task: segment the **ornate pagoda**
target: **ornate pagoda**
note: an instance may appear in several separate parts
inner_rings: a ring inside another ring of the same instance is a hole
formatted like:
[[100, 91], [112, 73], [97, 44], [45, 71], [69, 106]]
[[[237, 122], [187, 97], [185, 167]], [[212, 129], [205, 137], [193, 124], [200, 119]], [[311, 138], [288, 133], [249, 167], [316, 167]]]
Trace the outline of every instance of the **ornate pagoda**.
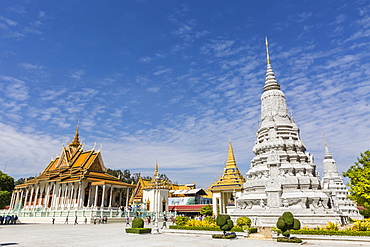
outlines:
[[346, 219], [340, 210], [335, 209], [331, 204], [331, 192], [326, 189], [322, 189], [314, 161], [313, 156], [306, 151], [306, 147], [301, 139], [299, 134], [300, 130], [294, 120], [288, 113], [285, 95], [280, 89], [271, 66], [268, 48], [268, 43], [266, 37], [267, 70], [264, 91], [261, 97], [261, 121], [256, 136], [256, 140], [253, 150], [255, 157], [251, 160], [250, 170], [246, 173], [247, 177], [241, 196], [236, 199], [236, 207], [227, 211], [234, 219], [243, 216], [247, 216], [251, 218], [254, 225], [263, 226], [274, 226], [283, 212], [289, 211], [293, 213], [294, 217], [299, 219], [303, 225], [311, 226], [324, 225], [328, 222], [345, 223]]
[[215, 215], [220, 214], [226, 214], [227, 210], [226, 209], [228, 205], [234, 205], [235, 199], [241, 196], [243, 185], [246, 181], [239, 171], [236, 163], [232, 146], [232, 142], [229, 142], [228, 152], [228, 156], [227, 161], [224, 168], [223, 173], [219, 179], [209, 187], [212, 194], [213, 208], [213, 212]]
[[85, 152], [79, 138], [79, 132], [77, 127], [73, 141], [67, 147], [63, 147], [61, 155], [52, 160], [41, 174], [33, 179], [29, 180], [22, 184], [15, 187], [11, 200], [10, 209], [22, 217], [32, 216], [39, 217], [45, 216], [64, 217], [72, 214], [82, 216], [81, 211], [89, 211], [91, 216], [93, 214], [107, 214], [104, 210], [109, 212], [117, 210], [121, 202], [122, 194], [122, 189], [128, 189], [136, 187], [134, 185], [121, 182], [118, 178], [108, 174], [106, 170], [100, 150], [96, 151], [92, 149]]

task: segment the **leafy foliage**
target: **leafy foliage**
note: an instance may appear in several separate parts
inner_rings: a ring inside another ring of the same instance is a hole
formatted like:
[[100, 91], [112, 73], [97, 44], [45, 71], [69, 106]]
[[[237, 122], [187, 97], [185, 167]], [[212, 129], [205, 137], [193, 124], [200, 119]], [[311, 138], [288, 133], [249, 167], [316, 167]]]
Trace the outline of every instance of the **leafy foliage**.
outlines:
[[370, 231], [355, 231], [349, 230], [337, 231], [319, 230], [310, 229], [312, 230], [305, 229], [301, 229], [303, 230], [291, 230], [291, 233], [294, 234], [313, 235], [330, 235], [349, 236], [370, 236]]
[[350, 180], [347, 185], [350, 187], [349, 191], [350, 193], [349, 198], [353, 200], [366, 208], [370, 208], [370, 150], [368, 150], [360, 154], [360, 158], [357, 158], [357, 162], [348, 169], [347, 171], [343, 173], [343, 176], [348, 177]]
[[142, 218], [140, 218], [136, 217], [132, 222], [132, 228], [143, 228], [144, 226], [144, 222]]
[[218, 215], [216, 219], [216, 224], [221, 227], [219, 228], [224, 231], [224, 236], [226, 233], [226, 231], [230, 231], [233, 227], [233, 221], [231, 220], [229, 215]]
[[281, 242], [296, 243], [301, 243], [302, 241], [302, 239], [296, 238], [290, 238], [292, 239], [286, 238], [277, 238], [277, 242]]
[[290, 212], [284, 212], [283, 214], [278, 220], [276, 224], [276, 227], [281, 230], [283, 236], [287, 238], [289, 238], [291, 229], [298, 230], [300, 229], [301, 225], [299, 220], [294, 218], [293, 214]]
[[239, 227], [244, 228], [248, 228], [250, 227], [252, 222], [251, 222], [250, 218], [246, 217], [243, 216], [243, 217], [238, 218], [236, 222], [236, 225]]
[[[191, 230], [195, 230], [212, 231], [220, 231], [220, 228], [218, 227], [208, 227], [190, 226], [184, 226], [172, 225], [168, 227], [171, 229], [176, 229]], [[233, 227], [231, 230], [231, 231], [236, 232], [243, 232], [243, 229], [239, 227]], [[250, 228], [248, 229], [250, 234], [255, 233], [257, 233], [258, 229], [256, 228]]]
[[153, 229], [149, 228], [126, 228], [125, 231], [126, 229], [126, 233], [142, 234], [147, 233], [151, 233], [151, 230]]
[[0, 209], [2, 209], [6, 206], [10, 204], [9, 203], [11, 199], [12, 192], [6, 191], [0, 191]]
[[14, 181], [13, 177], [9, 176], [1, 171], [0, 172], [0, 191], [9, 191], [9, 192], [13, 191], [15, 184], [14, 186]]
[[174, 219], [176, 220], [174, 221], [177, 226], [185, 226], [186, 224], [190, 219], [189, 217], [185, 216], [178, 216]]
[[208, 204], [208, 205], [203, 206], [200, 210], [200, 214], [203, 215], [211, 216], [213, 214], [213, 210], [211, 206], [211, 205]]

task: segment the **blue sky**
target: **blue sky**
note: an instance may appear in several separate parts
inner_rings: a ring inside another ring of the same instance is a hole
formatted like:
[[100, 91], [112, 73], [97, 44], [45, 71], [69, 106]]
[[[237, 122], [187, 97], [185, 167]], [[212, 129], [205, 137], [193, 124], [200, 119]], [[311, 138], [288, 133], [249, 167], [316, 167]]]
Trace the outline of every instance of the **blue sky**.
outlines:
[[370, 6], [368, 1], [131, 1], [68, 0], [58, 1], [1, 0], [0, 5], [0, 163], [0, 168], [16, 178], [32, 176], [41, 172], [46, 166], [73, 138], [79, 115], [81, 116], [80, 137], [86, 149], [101, 148], [106, 167], [114, 169], [126, 169], [146, 175], [152, 175], [157, 158], [160, 172], [167, 174], [171, 180], [181, 183], [197, 182], [198, 187], [206, 187], [221, 175], [227, 155], [228, 140], [232, 140], [237, 164], [243, 175], [248, 171], [260, 115], [260, 97], [263, 91], [266, 67], [264, 38], [269, 37], [271, 62], [278, 81], [287, 98], [287, 104], [301, 131], [301, 137], [309, 151], [314, 154], [318, 170], [322, 173], [322, 160], [324, 156], [323, 133], [341, 172], [347, 170], [361, 153], [369, 149], [370, 123], [370, 38]]

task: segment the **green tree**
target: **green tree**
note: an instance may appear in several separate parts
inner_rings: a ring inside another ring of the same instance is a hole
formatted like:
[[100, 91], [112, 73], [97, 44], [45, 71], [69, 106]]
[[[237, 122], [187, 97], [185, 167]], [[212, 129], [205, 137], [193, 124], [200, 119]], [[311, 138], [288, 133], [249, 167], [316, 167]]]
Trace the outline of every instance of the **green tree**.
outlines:
[[9, 191], [9, 192], [13, 191], [15, 184], [14, 186], [14, 181], [13, 177], [9, 176], [1, 171], [0, 172], [0, 191]]
[[200, 209], [200, 214], [203, 215], [211, 216], [213, 214], [213, 210], [211, 206], [209, 204], [204, 206]]
[[216, 223], [220, 228], [223, 232], [224, 237], [226, 235], [226, 231], [230, 231], [233, 227], [234, 226], [233, 221], [232, 221], [230, 216], [228, 215], [218, 215], [216, 218]]
[[11, 198], [12, 192], [15, 186], [13, 177], [12, 177], [1, 171], [0, 172], [0, 209], [4, 208], [5, 206], [9, 205]]
[[344, 171], [343, 176], [348, 177], [350, 180], [347, 185], [350, 187], [349, 191], [350, 193], [349, 198], [366, 208], [370, 208], [370, 150], [368, 150], [363, 153], [361, 153], [359, 158], [357, 158], [357, 162], [353, 165], [345, 172]]

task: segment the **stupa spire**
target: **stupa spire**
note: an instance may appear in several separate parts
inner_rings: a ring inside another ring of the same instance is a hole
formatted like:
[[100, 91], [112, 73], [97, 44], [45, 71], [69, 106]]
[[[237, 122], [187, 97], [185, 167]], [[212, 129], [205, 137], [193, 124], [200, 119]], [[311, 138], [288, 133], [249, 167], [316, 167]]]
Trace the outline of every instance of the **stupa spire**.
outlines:
[[230, 166], [236, 167], [236, 163], [233, 150], [231, 141], [229, 141], [228, 153], [227, 166], [228, 167], [232, 167]]
[[158, 160], [156, 159], [155, 171], [154, 172], [153, 179], [155, 179], [158, 175]]
[[328, 159], [333, 159], [333, 158], [330, 152], [327, 144], [325, 135], [324, 136], [325, 153], [325, 157], [323, 158]]
[[266, 48], [266, 52], [267, 66], [266, 79], [264, 89], [265, 92], [271, 90], [280, 90], [280, 86], [277, 81], [275, 77], [274, 73], [272, 69], [270, 59], [268, 47], [268, 41], [267, 36], [265, 42]]

